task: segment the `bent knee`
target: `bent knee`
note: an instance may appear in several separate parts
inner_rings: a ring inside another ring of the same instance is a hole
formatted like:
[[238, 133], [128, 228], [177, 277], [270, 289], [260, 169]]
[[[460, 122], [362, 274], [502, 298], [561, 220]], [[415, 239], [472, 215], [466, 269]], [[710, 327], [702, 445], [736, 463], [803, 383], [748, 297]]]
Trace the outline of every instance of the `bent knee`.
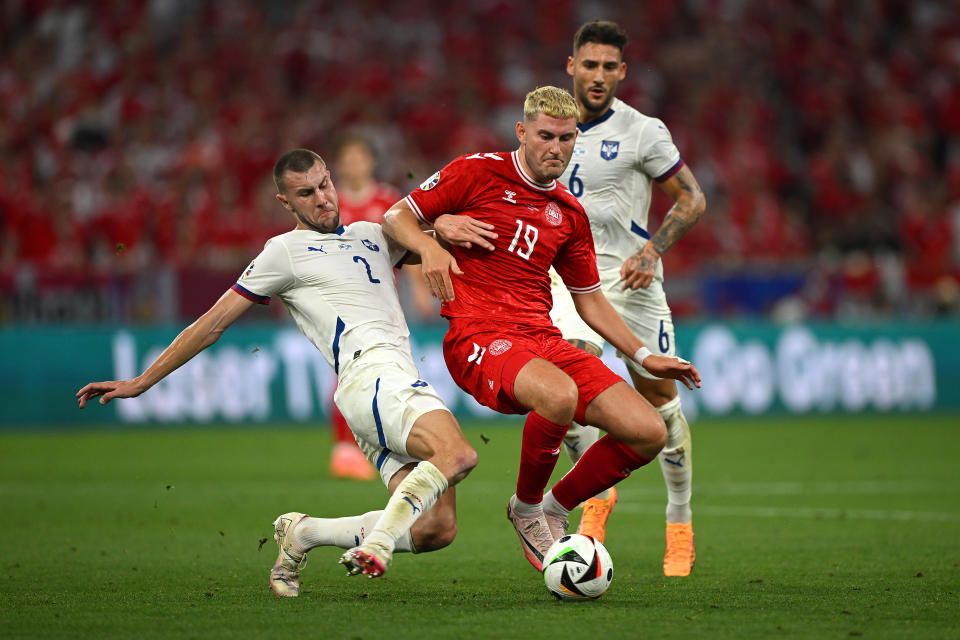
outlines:
[[641, 422], [635, 423], [623, 431], [621, 435], [613, 435], [619, 440], [644, 457], [651, 459], [661, 451], [667, 443], [668, 435], [665, 423], [659, 414], [654, 413]]
[[451, 485], [455, 484], [463, 480], [478, 464], [478, 455], [476, 451], [473, 447], [467, 445], [455, 453], [451, 464], [452, 472], [451, 476], [448, 480]]
[[668, 439], [668, 433], [665, 422], [659, 414], [655, 414], [655, 419], [651, 417], [651, 423], [646, 426], [645, 435], [644, 439], [648, 446], [652, 457], [658, 453], [666, 446]]
[[548, 396], [544, 398], [540, 406], [535, 406], [534, 410], [544, 418], [558, 424], [569, 424], [575, 415], [579, 398], [579, 391], [575, 382], [567, 376], [563, 382], [552, 388]]
[[477, 465], [479, 460], [478, 454], [474, 448], [469, 446], [462, 452], [461, 452], [458, 458], [459, 465], [458, 465], [463, 477], [470, 473]]

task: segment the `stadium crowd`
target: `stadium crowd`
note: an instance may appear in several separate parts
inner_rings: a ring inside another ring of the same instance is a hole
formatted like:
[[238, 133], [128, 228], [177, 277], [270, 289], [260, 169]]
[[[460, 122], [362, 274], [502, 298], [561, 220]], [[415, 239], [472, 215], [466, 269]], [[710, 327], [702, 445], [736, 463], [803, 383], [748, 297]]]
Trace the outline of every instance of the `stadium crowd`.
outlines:
[[[705, 218], [666, 257], [667, 285], [676, 314], [759, 313], [785, 317], [960, 314], [960, 15], [950, 1], [920, 0], [781, 2], [648, 0], [625, 9], [613, 2], [486, 0], [467, 2], [360, 0], [351, 3], [163, 0], [5, 0], [0, 15], [0, 289], [12, 293], [0, 307], [0, 321], [45, 316], [14, 307], [50, 291], [95, 289], [99, 301], [124, 300], [109, 316], [121, 320], [158, 320], [192, 316], [189, 293], [209, 277], [220, 291], [261, 248], [265, 238], [290, 226], [275, 201], [270, 169], [278, 150], [301, 146], [329, 153], [344, 133], [360, 133], [377, 148], [381, 179], [405, 192], [459, 153], [513, 148], [517, 103], [537, 84], [570, 85], [564, 66], [576, 25], [595, 16], [618, 20], [632, 37], [625, 53], [629, 71], [618, 97], [665, 121], [708, 196]], [[666, 199], [654, 201], [654, 220], [666, 210]]]

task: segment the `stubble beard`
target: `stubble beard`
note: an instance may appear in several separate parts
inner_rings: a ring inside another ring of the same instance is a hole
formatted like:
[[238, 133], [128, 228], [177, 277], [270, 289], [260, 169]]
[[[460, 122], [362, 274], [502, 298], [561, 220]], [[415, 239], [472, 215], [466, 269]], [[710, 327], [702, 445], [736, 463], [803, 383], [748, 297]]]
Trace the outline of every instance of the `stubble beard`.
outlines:
[[318, 233], [327, 234], [335, 232], [340, 226], [340, 218], [338, 210], [332, 220], [332, 225], [328, 228], [322, 225], [310, 221], [298, 211], [294, 208], [295, 215], [302, 224]]
[[607, 91], [605, 98], [601, 103], [597, 104], [591, 101], [589, 93], [591, 87], [587, 87], [584, 91], [578, 91], [577, 96], [578, 102], [586, 112], [595, 117], [603, 114], [610, 106], [614, 97], [614, 91]]
[[[526, 164], [528, 169], [531, 173], [531, 177], [537, 182], [541, 184], [547, 184], [558, 178], [566, 167], [566, 163], [559, 171], [547, 167], [546, 163], [547, 159], [540, 160], [531, 156], [529, 148], [525, 147], [524, 151]], [[533, 160], [537, 160], [536, 164]], [[552, 175], [555, 171], [556, 175]]]

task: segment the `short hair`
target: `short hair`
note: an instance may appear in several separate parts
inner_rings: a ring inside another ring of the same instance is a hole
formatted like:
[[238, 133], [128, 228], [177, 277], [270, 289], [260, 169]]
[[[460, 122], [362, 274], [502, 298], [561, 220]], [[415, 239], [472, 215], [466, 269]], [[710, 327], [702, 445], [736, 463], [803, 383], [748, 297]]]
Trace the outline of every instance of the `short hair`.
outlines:
[[310, 150], [304, 149], [293, 149], [283, 154], [274, 165], [273, 174], [275, 184], [280, 192], [284, 191], [283, 175], [288, 171], [299, 173], [306, 173], [317, 161], [326, 167], [326, 164], [322, 157]]
[[534, 120], [538, 114], [542, 113], [555, 118], [566, 119], [578, 117], [578, 107], [572, 95], [566, 90], [552, 86], [544, 86], [537, 88], [526, 95], [523, 110], [524, 120], [528, 122]]
[[628, 37], [624, 29], [616, 23], [611, 21], [593, 20], [582, 25], [575, 34], [573, 44], [573, 51], [575, 55], [580, 47], [587, 43], [593, 43], [614, 46], [622, 53], [628, 42]]

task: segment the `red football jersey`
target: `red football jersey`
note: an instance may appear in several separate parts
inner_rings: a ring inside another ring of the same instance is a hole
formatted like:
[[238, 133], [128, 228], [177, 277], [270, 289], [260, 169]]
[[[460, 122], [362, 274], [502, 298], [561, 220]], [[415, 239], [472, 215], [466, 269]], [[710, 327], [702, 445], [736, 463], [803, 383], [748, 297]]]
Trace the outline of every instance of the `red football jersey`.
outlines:
[[381, 223], [384, 213], [401, 198], [400, 192], [388, 185], [381, 183], [376, 183], [369, 195], [363, 200], [352, 200], [344, 193], [339, 194], [339, 199], [341, 222], [344, 226], [359, 221]]
[[518, 151], [498, 153], [480, 153], [459, 157], [427, 180], [404, 199], [422, 221], [431, 222], [443, 214], [461, 214], [494, 225], [498, 238], [492, 242], [496, 249], [451, 247], [451, 251], [465, 275], [453, 277], [455, 299], [442, 305], [441, 314], [446, 317], [471, 317], [530, 325], [552, 326], [549, 316], [552, 301], [548, 269], [552, 264], [572, 293], [586, 293], [600, 289], [595, 250], [587, 216], [576, 198], [556, 180], [546, 184], [535, 183], [521, 168]]

